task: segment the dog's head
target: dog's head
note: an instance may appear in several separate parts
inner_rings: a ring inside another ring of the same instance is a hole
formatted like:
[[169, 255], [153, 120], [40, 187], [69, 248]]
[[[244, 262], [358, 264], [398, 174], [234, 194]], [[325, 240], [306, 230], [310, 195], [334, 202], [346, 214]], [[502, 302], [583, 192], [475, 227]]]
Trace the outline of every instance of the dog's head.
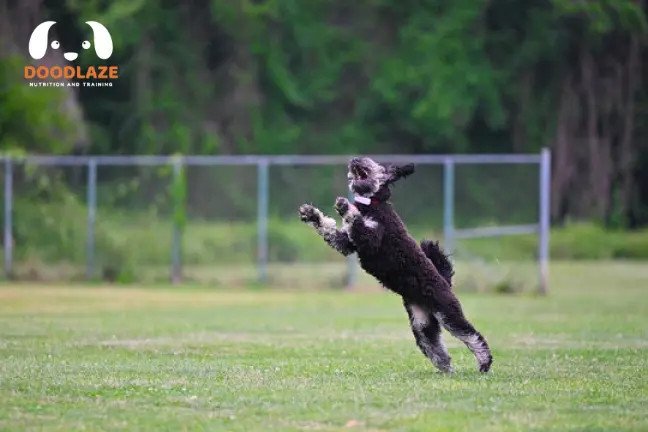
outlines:
[[383, 201], [389, 199], [391, 193], [389, 186], [397, 181], [410, 175], [414, 172], [414, 164], [409, 164], [400, 166], [396, 165], [384, 166], [367, 157], [354, 157], [349, 161], [347, 177], [350, 191], [358, 195], [365, 197], [376, 197]]

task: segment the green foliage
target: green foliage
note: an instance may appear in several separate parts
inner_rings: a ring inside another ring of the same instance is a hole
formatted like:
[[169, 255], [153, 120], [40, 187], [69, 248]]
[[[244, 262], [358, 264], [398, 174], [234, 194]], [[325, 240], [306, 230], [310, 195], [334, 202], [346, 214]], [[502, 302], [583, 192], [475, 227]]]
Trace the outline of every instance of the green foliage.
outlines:
[[[257, 153], [512, 152], [515, 128], [525, 130], [513, 149], [534, 152], [551, 141], [564, 75], [577, 72], [573, 50], [585, 44], [595, 53], [609, 48], [611, 42], [646, 30], [645, 12], [631, 0], [582, 2], [547, 0], [531, 4], [511, 2], [497, 3], [472, 2], [371, 0], [355, 4], [340, 1], [248, 0], [214, 1], [176, 7], [151, 1], [82, 2], [70, 0], [50, 13], [70, 12], [80, 32], [89, 32], [84, 22], [90, 16], [110, 27], [116, 45], [112, 60], [120, 65], [119, 90], [82, 95], [97, 151], [125, 153]], [[81, 56], [81, 62], [96, 61], [92, 56]]]
[[[467, 1], [449, 3], [435, 7], [413, 8], [409, 7], [399, 11], [402, 18], [398, 20], [398, 42], [380, 62], [371, 84], [373, 96], [368, 102], [369, 106], [377, 104], [397, 119], [396, 126], [413, 135], [424, 137], [426, 143], [442, 140], [449, 140], [455, 143], [454, 151], [465, 151], [468, 147], [465, 134], [468, 123], [472, 120], [479, 105], [488, 113], [487, 120], [494, 128], [500, 127], [506, 119], [501, 102], [498, 89], [501, 74], [491, 66], [484, 49], [486, 30], [479, 20], [484, 8], [483, 3]], [[436, 147], [428, 144], [425, 150], [432, 150]], [[390, 6], [388, 10], [398, 10], [399, 6]]]
[[[621, 259], [643, 260], [648, 259], [648, 230], [628, 231], [607, 230], [596, 224], [584, 223], [574, 223], [561, 228], [554, 228], [551, 233], [550, 244], [550, 256], [552, 260], [598, 260]], [[506, 237], [499, 239], [475, 239], [462, 241], [469, 249], [478, 255], [492, 261], [499, 260], [516, 260], [533, 259], [537, 254], [538, 243], [536, 235]]]
[[[595, 57], [614, 55], [634, 35], [644, 40], [647, 28], [645, 8], [633, 0], [505, 2], [367, 0], [357, 3], [339, 0], [227, 0], [201, 0], [193, 3], [115, 0], [110, 2], [67, 0], [45, 10], [43, 15], [62, 24], [57, 30], [69, 38], [90, 34], [85, 20], [98, 20], [109, 28], [116, 48], [109, 62], [119, 66], [120, 78], [113, 88], [91, 92], [81, 88], [77, 93], [91, 137], [89, 153], [120, 154], [238, 154], [500, 152], [520, 151], [533, 152], [553, 141], [565, 77], [580, 75], [574, 50], [585, 49]], [[215, 259], [247, 260], [253, 254], [256, 231], [250, 222], [254, 209], [255, 178], [240, 168], [236, 174], [221, 168], [196, 175], [189, 168], [174, 180], [171, 170], [142, 168], [135, 170], [107, 168], [98, 179], [101, 204], [109, 216], [105, 250], [109, 260], [119, 267], [142, 260], [164, 265], [168, 260], [167, 238], [173, 221], [189, 236], [184, 251], [199, 262]], [[78, 129], [62, 104], [70, 94], [58, 88], [32, 88], [22, 83], [23, 54], [0, 57], [0, 151], [16, 153], [68, 153], [75, 143], [74, 131]], [[492, 214], [495, 222], [527, 223], [535, 211], [527, 199], [530, 175], [514, 173], [502, 181], [493, 173], [458, 178], [457, 210], [459, 226], [484, 225], [482, 214]], [[577, 241], [551, 244], [556, 257], [636, 257], [644, 254], [641, 240], [618, 241], [613, 233], [580, 233]], [[34, 245], [41, 245], [46, 260], [53, 259], [49, 248], [60, 250], [79, 263], [82, 239], [70, 231], [82, 226], [82, 217], [51, 209], [52, 214], [61, 214], [71, 226], [48, 226], [32, 220], [41, 241], [24, 224], [18, 231]], [[270, 223], [271, 258], [287, 262], [321, 258], [319, 249], [289, 224]], [[339, 191], [330, 172], [305, 177], [297, 175], [277, 182], [276, 190], [299, 183], [310, 185], [299, 190], [310, 199], [323, 202]], [[646, 221], [646, 197], [638, 197], [632, 209], [623, 207], [616, 183], [609, 226], [627, 227], [632, 215]], [[412, 198], [403, 191], [406, 212], [413, 226], [439, 226], [442, 210], [437, 201], [416, 215], [406, 207]], [[295, 194], [277, 194], [273, 188], [270, 212], [278, 221], [295, 212]], [[521, 238], [486, 244], [484, 254], [508, 248], [526, 256], [534, 253], [533, 239]], [[192, 207], [191, 190], [200, 185], [219, 198], [219, 203]], [[208, 220], [240, 220], [237, 238], [206, 222], [198, 228], [197, 217]], [[65, 192], [66, 180], [58, 179], [55, 187], [75, 213], [83, 213], [82, 199]], [[647, 117], [645, 90], [637, 95], [637, 142], [645, 141], [639, 134]], [[27, 209], [43, 204], [39, 196], [25, 194], [18, 205]], [[648, 148], [639, 147], [635, 171], [646, 171]], [[97, 57], [81, 55], [78, 62], [85, 66], [95, 62]], [[506, 190], [503, 184], [525, 185], [516, 192]], [[50, 182], [54, 174], [49, 171], [36, 181]], [[600, 237], [612, 242], [607, 249], [597, 242]], [[123, 227], [112, 227], [112, 219], [122, 218]], [[410, 190], [429, 190], [426, 183]]]
[[[605, 37], [646, 32], [646, 14], [637, 2], [604, 0], [589, 2], [550, 0], [531, 3], [507, 2], [369, 0], [355, 4], [334, 0], [203, 1], [190, 5], [139, 0], [106, 2], [69, 0], [48, 11], [53, 16], [74, 17], [68, 27], [84, 35], [89, 32], [85, 20], [96, 19], [110, 28], [116, 50], [111, 60], [120, 65], [119, 90], [80, 95], [92, 127], [95, 147], [103, 152], [211, 154], [215, 152], [286, 153], [316, 152], [337, 153], [389, 151], [450, 151], [457, 152], [506, 151], [511, 148], [510, 136], [523, 88], [519, 78], [530, 71], [547, 79], [532, 90], [533, 103], [520, 113], [528, 135], [523, 148], [532, 152], [547, 143], [547, 133], [555, 117], [560, 73], [573, 67], [570, 47], [580, 44], [581, 30], [587, 29], [592, 50], [604, 46]], [[42, 116], [49, 111], [37, 108], [42, 102], [21, 98], [31, 116]], [[35, 117], [34, 121], [47, 133], [53, 120]], [[239, 124], [232, 133], [226, 131], [233, 118]], [[82, 55], [79, 60], [85, 65], [97, 59]], [[22, 147], [34, 148], [30, 140], [20, 139]], [[16, 137], [2, 139], [6, 148]], [[16, 91], [25, 92], [24, 86], [9, 86]], [[29, 94], [44, 98], [48, 91]]]
[[[66, 267], [64, 274], [49, 276], [54, 278], [71, 279], [85, 277], [84, 270], [79, 266], [87, 260], [88, 211], [84, 203], [79, 200], [78, 196], [70, 191], [62, 178], [62, 173], [55, 171], [45, 171], [29, 165], [22, 166], [15, 164], [15, 170], [20, 173], [21, 181], [14, 192], [16, 196], [12, 202], [14, 250], [14, 259], [27, 273], [28, 278], [44, 278], [53, 262], [59, 267]], [[99, 254], [97, 273], [105, 277], [107, 273], [116, 275], [131, 271], [127, 251], [122, 250], [119, 244], [114, 242], [113, 237], [105, 231], [103, 223], [99, 222], [95, 226], [94, 248]]]
[[645, 32], [648, 28], [648, 24], [645, 13], [640, 2], [629, 0], [599, 0], [584, 2], [576, 2], [568, 0], [552, 0], [552, 4], [561, 15], [568, 16], [573, 16], [583, 18], [587, 25], [588, 30], [594, 35], [599, 34], [606, 34], [621, 29], [628, 31], [638, 31]]
[[65, 95], [63, 89], [54, 87], [34, 88], [26, 85], [23, 78], [23, 69], [24, 63], [19, 56], [0, 57], [0, 151], [14, 153], [28, 151], [34, 153], [62, 153], [70, 150], [73, 144], [70, 140], [73, 125], [61, 108]]
[[[257, 259], [258, 229], [256, 223], [189, 219], [185, 203], [186, 184], [183, 169], [175, 180], [169, 183], [165, 199], [147, 210], [137, 211], [117, 211], [105, 189], [103, 193], [108, 204], [99, 208], [95, 230], [96, 271], [98, 277], [125, 282], [147, 279], [146, 273], [154, 269], [166, 281], [170, 264], [172, 228], [174, 224], [182, 229], [182, 260], [184, 266], [208, 268], [215, 266], [246, 266], [253, 270]], [[15, 260], [22, 277], [40, 277], [62, 266], [69, 270], [59, 278], [85, 277], [87, 241], [87, 209], [84, 203], [66, 189], [57, 176], [33, 170], [29, 178], [29, 192], [15, 201], [14, 232], [16, 244]], [[569, 260], [648, 259], [648, 231], [631, 232], [609, 231], [593, 224], [575, 224], [552, 230], [550, 245], [551, 260]], [[326, 263], [343, 261], [335, 251], [323, 244], [319, 236], [296, 219], [272, 217], [268, 225], [269, 257], [270, 264], [303, 265], [307, 263]], [[536, 257], [538, 244], [536, 235], [463, 240], [457, 242], [460, 247], [491, 262], [532, 263]], [[415, 238], [442, 238], [441, 233], [430, 230], [429, 223], [410, 224], [409, 229]], [[492, 289], [499, 291], [518, 290], [517, 282], [507, 277]], [[159, 211], [165, 204], [169, 203], [169, 211]], [[118, 189], [112, 199], [119, 199]], [[25, 274], [25, 266], [30, 270]]]
[[499, 294], [515, 294], [521, 292], [520, 287], [516, 285], [515, 281], [505, 279], [493, 285], [492, 292]]

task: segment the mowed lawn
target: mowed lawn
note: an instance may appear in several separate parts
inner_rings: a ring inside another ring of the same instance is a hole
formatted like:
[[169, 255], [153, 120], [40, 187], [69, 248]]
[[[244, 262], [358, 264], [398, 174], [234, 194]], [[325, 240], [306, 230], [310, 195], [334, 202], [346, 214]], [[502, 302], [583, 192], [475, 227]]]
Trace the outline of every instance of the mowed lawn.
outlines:
[[69, 287], [10, 285], [0, 286], [0, 430], [152, 430], [292, 431], [297, 430], [420, 431], [599, 431], [648, 430], [648, 264], [601, 263], [559, 264], [552, 265], [552, 292], [548, 298], [467, 293], [460, 296], [469, 317], [488, 338], [496, 358], [490, 375], [479, 375], [471, 352], [446, 335], [457, 373], [453, 377], [438, 374], [416, 348], [399, 297], [386, 293], [230, 291], [189, 288]]

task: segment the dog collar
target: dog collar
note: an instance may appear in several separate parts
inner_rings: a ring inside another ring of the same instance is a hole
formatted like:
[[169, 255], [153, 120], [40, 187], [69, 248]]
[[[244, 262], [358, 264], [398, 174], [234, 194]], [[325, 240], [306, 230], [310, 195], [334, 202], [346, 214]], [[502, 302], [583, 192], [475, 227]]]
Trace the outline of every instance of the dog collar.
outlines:
[[357, 203], [369, 206], [370, 205], [376, 205], [380, 202], [378, 200], [358, 195], [354, 195], [354, 203]]

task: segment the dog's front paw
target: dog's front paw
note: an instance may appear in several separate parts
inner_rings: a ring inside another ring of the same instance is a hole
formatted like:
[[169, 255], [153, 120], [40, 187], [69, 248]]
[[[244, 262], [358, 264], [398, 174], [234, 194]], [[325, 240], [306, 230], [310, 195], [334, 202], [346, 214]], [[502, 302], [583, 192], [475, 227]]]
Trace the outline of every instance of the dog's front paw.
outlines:
[[302, 204], [299, 209], [299, 215], [302, 222], [316, 224], [320, 222], [321, 215], [317, 208], [309, 204]]
[[343, 217], [348, 213], [350, 204], [347, 198], [342, 197], [338, 197], [335, 202], [335, 203], [334, 207], [337, 213], [342, 217]]

